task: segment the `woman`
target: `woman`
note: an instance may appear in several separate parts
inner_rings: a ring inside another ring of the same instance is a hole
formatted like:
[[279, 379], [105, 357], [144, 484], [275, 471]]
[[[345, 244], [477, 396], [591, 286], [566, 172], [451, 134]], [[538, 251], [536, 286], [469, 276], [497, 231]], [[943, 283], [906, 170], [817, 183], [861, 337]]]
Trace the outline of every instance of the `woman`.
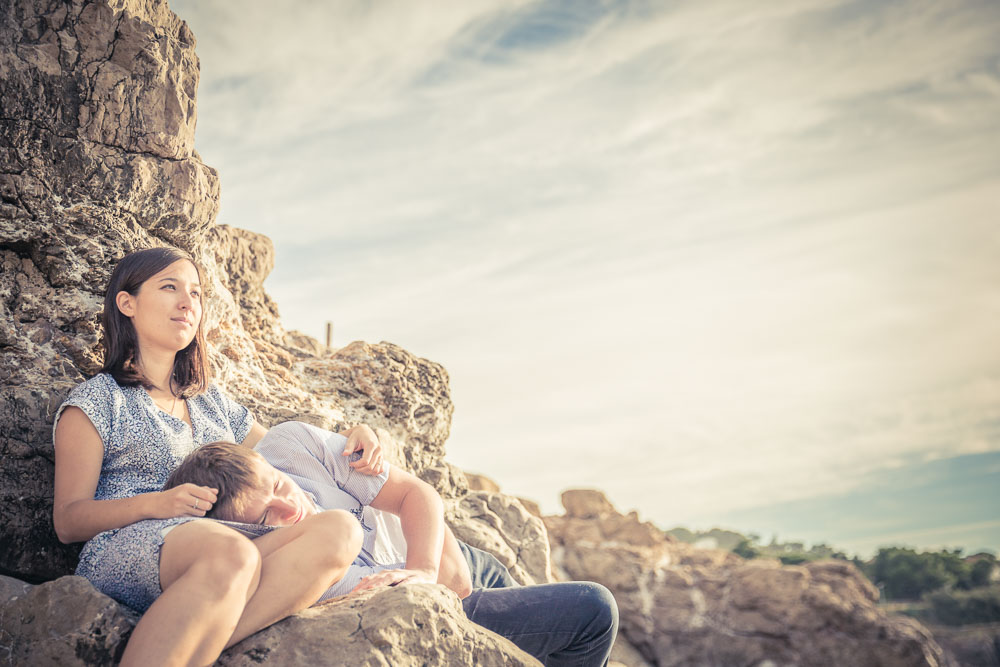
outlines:
[[[176, 249], [158, 248], [131, 253], [117, 264], [107, 289], [102, 317], [105, 363], [101, 373], [76, 387], [56, 414], [54, 428], [55, 460], [54, 526], [63, 543], [86, 541], [77, 571], [101, 591], [144, 614], [129, 639], [121, 665], [211, 664], [227, 646], [315, 602], [332, 583], [340, 579], [359, 551], [362, 538], [357, 521], [345, 511], [329, 511], [309, 516], [295, 525], [250, 540], [233, 529], [203, 517], [216, 500], [216, 490], [191, 484], [160, 492], [169, 473], [195, 446], [218, 440], [230, 440], [251, 448], [267, 432], [250, 413], [208, 382], [210, 370], [202, 327], [201, 272], [188, 254]], [[364, 449], [363, 459], [352, 465], [368, 475], [382, 472], [381, 449], [373, 431], [364, 425], [345, 432], [349, 439], [345, 454]]]

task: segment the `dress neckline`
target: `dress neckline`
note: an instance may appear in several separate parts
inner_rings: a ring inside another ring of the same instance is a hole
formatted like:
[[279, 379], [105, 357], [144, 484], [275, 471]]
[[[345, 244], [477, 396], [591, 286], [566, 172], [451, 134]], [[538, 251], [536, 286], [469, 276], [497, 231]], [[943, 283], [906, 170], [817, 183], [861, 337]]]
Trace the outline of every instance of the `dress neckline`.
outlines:
[[144, 397], [144, 400], [163, 416], [170, 419], [184, 424], [189, 430], [193, 439], [194, 435], [194, 429], [193, 420], [191, 413], [190, 405], [187, 399], [180, 399], [184, 404], [188, 419], [188, 421], [171, 414], [158, 405], [149, 393], [144, 387], [137, 387]]

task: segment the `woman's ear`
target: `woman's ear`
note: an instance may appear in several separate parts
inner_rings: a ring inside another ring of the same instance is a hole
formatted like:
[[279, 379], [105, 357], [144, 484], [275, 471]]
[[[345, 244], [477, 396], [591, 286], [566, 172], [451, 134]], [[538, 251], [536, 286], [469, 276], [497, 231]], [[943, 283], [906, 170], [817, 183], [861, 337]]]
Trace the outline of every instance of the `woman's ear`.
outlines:
[[128, 317], [134, 317], [134, 301], [132, 295], [126, 291], [119, 291], [115, 298], [115, 303], [122, 314]]

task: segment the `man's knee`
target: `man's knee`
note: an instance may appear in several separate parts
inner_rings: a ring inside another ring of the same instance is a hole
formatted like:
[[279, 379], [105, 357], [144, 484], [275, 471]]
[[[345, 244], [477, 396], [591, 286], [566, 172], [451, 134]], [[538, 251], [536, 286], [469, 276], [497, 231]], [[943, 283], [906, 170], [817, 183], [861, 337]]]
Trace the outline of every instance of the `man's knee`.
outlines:
[[591, 626], [595, 633], [610, 632], [616, 635], [618, 626], [619, 618], [617, 603], [611, 592], [603, 585], [592, 582], [576, 582], [581, 587], [580, 598], [577, 603], [589, 609], [593, 615], [593, 620]]
[[305, 532], [306, 539], [312, 544], [316, 555], [323, 566], [333, 568], [347, 568], [359, 554], [363, 543], [363, 531], [357, 519], [349, 512], [342, 510], [327, 510], [306, 518], [301, 524]]

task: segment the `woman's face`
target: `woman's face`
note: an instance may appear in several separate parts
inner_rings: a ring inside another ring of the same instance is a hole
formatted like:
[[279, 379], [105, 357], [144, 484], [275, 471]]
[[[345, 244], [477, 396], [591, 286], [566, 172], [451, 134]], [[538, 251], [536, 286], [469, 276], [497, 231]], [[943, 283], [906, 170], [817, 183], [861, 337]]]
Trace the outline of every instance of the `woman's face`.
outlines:
[[144, 282], [134, 296], [122, 291], [117, 296], [117, 304], [122, 313], [131, 318], [141, 350], [155, 348], [175, 352], [182, 350], [190, 344], [196, 335], [202, 316], [201, 288], [197, 269], [190, 261], [183, 259], [173, 263]]

